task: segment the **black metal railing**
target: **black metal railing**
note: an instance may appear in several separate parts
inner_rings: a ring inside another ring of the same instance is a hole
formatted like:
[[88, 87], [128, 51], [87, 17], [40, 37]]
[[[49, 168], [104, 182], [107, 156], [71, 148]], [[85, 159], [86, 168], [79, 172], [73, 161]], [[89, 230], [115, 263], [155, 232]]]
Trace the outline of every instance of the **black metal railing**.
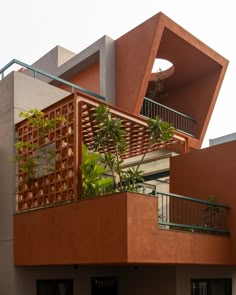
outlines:
[[143, 105], [141, 111], [141, 115], [145, 117], [151, 118], [155, 118], [158, 115], [163, 120], [168, 122], [172, 124], [174, 128], [178, 129], [177, 130], [193, 137], [196, 137], [196, 131], [195, 129], [196, 121], [192, 118], [186, 115], [172, 109], [161, 104], [150, 99], [145, 97], [143, 103]]
[[169, 193], [156, 192], [156, 196], [158, 196], [158, 220], [159, 227], [164, 229], [181, 230], [192, 232], [197, 232], [213, 234], [219, 234], [228, 235], [229, 233], [227, 221], [230, 207], [225, 205], [220, 204], [216, 202], [210, 201], [205, 201]]

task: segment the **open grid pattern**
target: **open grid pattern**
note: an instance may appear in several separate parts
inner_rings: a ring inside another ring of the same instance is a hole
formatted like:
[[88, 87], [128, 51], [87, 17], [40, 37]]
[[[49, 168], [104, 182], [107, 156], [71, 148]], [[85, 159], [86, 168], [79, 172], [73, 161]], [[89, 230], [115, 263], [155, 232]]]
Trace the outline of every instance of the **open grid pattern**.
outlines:
[[[66, 121], [61, 123], [48, 133], [44, 140], [40, 139], [36, 130], [29, 126], [27, 120], [20, 122], [16, 127], [19, 141], [35, 143], [42, 148], [45, 144], [53, 146], [55, 152], [54, 169], [47, 174], [39, 175], [32, 182], [28, 184], [23, 181], [28, 176], [18, 169], [17, 211], [27, 210], [42, 207], [49, 205], [76, 200], [81, 198], [81, 177], [79, 167], [82, 161], [81, 148], [83, 141], [89, 149], [93, 150], [94, 138], [99, 127], [95, 122], [94, 113], [95, 108], [103, 102], [91, 97], [87, 98], [84, 94], [77, 92], [74, 97], [72, 95], [66, 98], [44, 110], [45, 118], [54, 118], [61, 115], [65, 117]], [[126, 152], [123, 156], [124, 159], [143, 154], [146, 150], [150, 139], [147, 124], [145, 119], [130, 115], [113, 107], [108, 106], [114, 119], [120, 119], [123, 127], [126, 131], [126, 138], [127, 148]], [[185, 136], [180, 136], [176, 133], [170, 141], [166, 144], [160, 143], [150, 146], [148, 152], [155, 150], [168, 147], [175, 144], [180, 144], [184, 146], [184, 150], [186, 150], [187, 142]], [[30, 156], [36, 151], [25, 148], [22, 152], [23, 155]], [[112, 146], [108, 145], [106, 149], [113, 153]]]
[[[46, 145], [53, 147], [55, 156], [53, 161], [54, 165], [53, 169], [47, 174], [38, 173], [38, 177], [28, 182], [24, 181], [28, 176], [19, 169], [17, 178], [18, 182], [17, 203], [18, 207], [18, 211], [39, 207], [55, 203], [73, 200], [75, 195], [75, 186], [74, 181], [75, 169], [74, 161], [75, 163], [74, 136], [75, 131], [74, 120], [74, 107], [73, 98], [70, 101], [66, 100], [62, 101], [60, 105], [56, 104], [44, 111], [45, 115], [45, 119], [52, 118], [62, 115], [66, 118], [65, 122], [61, 122], [42, 139], [39, 138], [37, 130], [36, 130], [29, 125], [27, 119], [17, 125], [18, 141], [29, 142], [32, 144], [36, 144], [40, 148]], [[19, 153], [24, 156], [31, 157], [36, 150], [25, 148]]]
[[[140, 155], [146, 152], [147, 148], [149, 153], [150, 152], [157, 149], [166, 148], [174, 144], [186, 144], [185, 138], [175, 134], [171, 140], [166, 143], [157, 143], [149, 147], [150, 137], [148, 127], [146, 121], [134, 116], [129, 116], [124, 113], [120, 111], [119, 112], [113, 108], [109, 107], [110, 109], [112, 118], [121, 120], [123, 129], [127, 132], [125, 138], [126, 138], [127, 148], [126, 152], [123, 156], [123, 159], [125, 159]], [[96, 105], [81, 101], [80, 103], [81, 105], [80, 110], [82, 121], [82, 134], [83, 140], [86, 145], [89, 149], [93, 150], [94, 138], [99, 128], [95, 121], [94, 112]], [[115, 153], [111, 143], [111, 146], [108, 145], [106, 151], [110, 152]]]

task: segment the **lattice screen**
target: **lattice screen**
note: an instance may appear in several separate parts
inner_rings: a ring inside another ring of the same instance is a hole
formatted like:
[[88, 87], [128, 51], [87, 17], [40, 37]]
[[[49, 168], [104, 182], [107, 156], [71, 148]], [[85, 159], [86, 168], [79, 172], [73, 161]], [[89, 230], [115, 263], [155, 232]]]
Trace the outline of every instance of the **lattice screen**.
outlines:
[[[26, 120], [25, 120], [17, 125], [18, 140], [21, 141], [33, 143], [39, 145], [39, 149], [44, 145], [48, 145], [48, 148], [55, 150], [55, 155], [50, 164], [51, 170], [49, 174], [39, 170], [36, 178], [28, 183], [25, 180], [28, 176], [19, 169], [17, 178], [18, 182], [17, 203], [18, 207], [18, 211], [30, 209], [55, 203], [68, 201], [75, 199], [75, 145], [75, 131], [74, 108], [73, 97], [69, 100], [63, 100], [60, 104], [56, 104], [44, 111], [45, 114], [45, 118], [54, 118], [61, 115], [65, 117], [66, 121], [59, 124], [51, 131], [47, 135], [44, 139], [40, 141], [36, 130], [29, 126]], [[35, 151], [31, 149], [25, 148], [21, 153], [21, 155], [31, 156]]]

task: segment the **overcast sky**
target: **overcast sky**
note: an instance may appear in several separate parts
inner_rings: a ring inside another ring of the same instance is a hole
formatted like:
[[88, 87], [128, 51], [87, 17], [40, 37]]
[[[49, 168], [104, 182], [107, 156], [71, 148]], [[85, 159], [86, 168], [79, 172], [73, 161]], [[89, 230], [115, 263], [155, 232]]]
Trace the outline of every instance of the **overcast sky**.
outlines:
[[26, 63], [31, 64], [58, 44], [76, 53], [79, 52], [104, 35], [116, 39], [155, 14], [161, 11], [202, 41], [229, 60], [230, 62], [207, 133], [203, 146], [207, 146], [209, 139], [231, 133], [236, 132], [236, 126], [235, 103], [236, 97], [234, 89], [236, 74], [236, 49], [235, 36], [236, 18], [233, 0], [220, 1], [216, 0], [129, 0], [66, 0], [0, 0], [1, 29], [0, 34], [0, 69], [14, 58], [18, 59]]

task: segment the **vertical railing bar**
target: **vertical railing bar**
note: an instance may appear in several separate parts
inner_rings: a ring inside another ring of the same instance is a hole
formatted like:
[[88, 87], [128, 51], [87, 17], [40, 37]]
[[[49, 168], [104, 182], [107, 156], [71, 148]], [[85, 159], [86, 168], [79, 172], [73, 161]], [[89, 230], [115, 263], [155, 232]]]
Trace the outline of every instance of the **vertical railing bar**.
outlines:
[[[208, 233], [214, 232], [223, 233], [228, 233], [226, 219], [229, 208], [226, 206], [217, 204], [216, 206], [212, 205], [208, 202], [204, 203], [199, 201], [197, 202], [193, 199], [186, 199], [186, 197], [177, 197], [177, 195], [174, 195], [163, 193], [158, 192], [157, 195], [159, 197], [158, 206], [159, 210], [158, 215], [159, 222], [166, 224], [181, 226], [182, 229], [190, 229], [193, 231], [202, 232], [204, 231]], [[210, 210], [207, 210], [205, 214], [204, 212], [206, 204], [208, 206], [212, 206]], [[177, 201], [172, 202], [172, 198]]]
[[142, 115], [148, 117], [155, 118], [157, 114], [158, 115], [164, 120], [169, 122], [173, 124], [173, 126], [177, 129], [193, 136], [195, 136], [195, 120], [179, 112], [158, 103], [147, 98], [144, 98], [143, 106], [141, 112]]

